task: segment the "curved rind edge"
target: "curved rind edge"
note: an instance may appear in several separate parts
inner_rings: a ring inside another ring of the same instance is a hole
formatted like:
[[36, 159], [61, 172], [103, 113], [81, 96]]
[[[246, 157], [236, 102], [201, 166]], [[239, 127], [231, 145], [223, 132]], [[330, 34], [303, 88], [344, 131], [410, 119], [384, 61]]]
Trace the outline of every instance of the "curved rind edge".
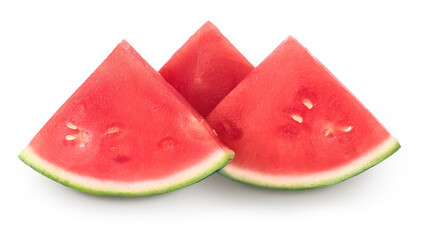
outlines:
[[[401, 147], [398, 141], [394, 137], [390, 137], [380, 146], [378, 151], [372, 151], [372, 156], [367, 157], [367, 160], [363, 161], [355, 167], [347, 170], [349, 171], [341, 171], [340, 168], [328, 171], [331, 173], [329, 177], [321, 177], [316, 174], [306, 178], [311, 180], [309, 181], [303, 181], [301, 177], [289, 177], [288, 184], [284, 181], [273, 181], [273, 179], [265, 179], [264, 174], [246, 172], [233, 170], [227, 170], [228, 166], [217, 172], [223, 176], [230, 179], [247, 185], [266, 188], [284, 190], [301, 190], [310, 189], [328, 186], [342, 182], [365, 171], [381, 162], [393, 154]], [[346, 170], [347, 166], [342, 168]], [[360, 159], [365, 157], [363, 155]]]
[[[224, 149], [218, 150], [220, 157], [211, 157], [205, 160], [207, 164], [200, 163], [187, 170], [193, 169], [193, 174], [184, 176], [180, 179], [169, 184], [154, 187], [133, 189], [115, 188], [116, 187], [110, 188], [109, 185], [112, 185], [117, 182], [105, 180], [96, 180], [98, 185], [86, 184], [73, 178], [74, 174], [68, 172], [47, 162], [33, 152], [30, 147], [26, 147], [18, 156], [24, 163], [43, 175], [61, 184], [74, 189], [84, 192], [97, 195], [130, 197], [161, 194], [177, 190], [191, 185], [204, 179], [213, 173], [219, 170], [229, 163], [234, 157], [234, 152], [228, 149]], [[116, 183], [122, 186], [133, 184], [142, 184], [142, 181], [132, 183]], [[81, 175], [76, 178], [83, 178]], [[55, 168], [58, 171], [54, 171]]]

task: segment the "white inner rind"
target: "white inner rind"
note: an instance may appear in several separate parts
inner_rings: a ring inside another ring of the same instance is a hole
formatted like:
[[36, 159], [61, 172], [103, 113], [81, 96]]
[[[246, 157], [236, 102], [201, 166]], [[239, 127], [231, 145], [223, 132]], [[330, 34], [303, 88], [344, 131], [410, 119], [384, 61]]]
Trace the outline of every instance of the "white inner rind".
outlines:
[[162, 193], [178, 189], [191, 184], [209, 175], [220, 168], [224, 161], [228, 162], [229, 155], [231, 154], [229, 150], [219, 149], [215, 151], [205, 158], [199, 163], [194, 166], [161, 179], [150, 180], [131, 182], [122, 182], [110, 180], [101, 180], [91, 177], [83, 176], [70, 172], [47, 161], [41, 157], [29, 146], [20, 154], [20, 158], [26, 163], [39, 172], [63, 184], [79, 190], [96, 194], [115, 195], [145, 195]]
[[345, 180], [371, 167], [386, 158], [386, 154], [392, 149], [397, 149], [400, 145], [394, 137], [390, 136], [390, 137], [366, 154], [358, 158], [346, 165], [326, 171], [309, 174], [297, 175], [272, 175], [245, 169], [236, 166], [232, 164], [229, 164], [220, 171], [221, 174], [247, 184], [256, 185], [271, 188], [299, 189], [316, 187], [330, 185]]

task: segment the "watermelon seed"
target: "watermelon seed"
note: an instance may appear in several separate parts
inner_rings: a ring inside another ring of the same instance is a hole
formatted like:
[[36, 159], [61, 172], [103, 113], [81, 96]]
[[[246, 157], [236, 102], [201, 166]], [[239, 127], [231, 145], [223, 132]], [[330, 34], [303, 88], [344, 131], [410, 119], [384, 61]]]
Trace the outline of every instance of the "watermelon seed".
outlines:
[[81, 129], [79, 129], [79, 133], [78, 134], [70, 135], [66, 135], [65, 138], [68, 141], [73, 141], [77, 139], [78, 139], [78, 142], [80, 142], [79, 147], [83, 148], [87, 145], [85, 144], [91, 140], [91, 135], [88, 131], [84, 131]]
[[74, 129], [74, 130], [78, 128], [76, 125], [70, 122], [67, 122], [65, 123], [68, 128], [73, 129]]
[[302, 102], [308, 109], [312, 109], [313, 108], [313, 104], [310, 99], [306, 98], [304, 98], [303, 97]]
[[335, 130], [337, 129], [338, 130], [346, 133], [350, 132], [353, 128], [353, 126], [348, 126], [344, 127], [330, 127], [326, 130], [324, 132], [324, 136], [330, 138], [336, 138]]
[[75, 139], [76, 139], [76, 137], [72, 135], [66, 135], [65, 139], [69, 141], [71, 141]]
[[354, 128], [352, 126], [348, 126], [348, 127], [341, 128], [340, 130], [342, 130], [344, 132], [348, 132], [352, 130]]
[[331, 135], [332, 129], [329, 129], [324, 132], [324, 136], [327, 137]]
[[291, 116], [293, 120], [297, 121], [298, 123], [302, 123], [303, 121], [303, 119], [300, 115], [296, 114], [292, 114]]
[[121, 131], [121, 129], [119, 127], [115, 126], [108, 128], [108, 130], [103, 134], [105, 135], [117, 133]]

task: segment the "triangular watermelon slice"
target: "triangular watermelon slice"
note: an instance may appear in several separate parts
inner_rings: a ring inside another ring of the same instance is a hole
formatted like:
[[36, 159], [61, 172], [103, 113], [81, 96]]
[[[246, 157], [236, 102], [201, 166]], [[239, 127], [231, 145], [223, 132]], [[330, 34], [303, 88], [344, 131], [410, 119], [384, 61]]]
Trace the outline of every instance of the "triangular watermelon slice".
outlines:
[[224, 176], [247, 184], [280, 189], [302, 189], [319, 187], [334, 184], [349, 178], [377, 164], [399, 149], [400, 145], [378, 121], [327, 69], [293, 38], [289, 37], [277, 48], [231, 92], [219, 104], [207, 118], [208, 123], [215, 129], [224, 143], [237, 153], [233, 161], [219, 172]]
[[166, 81], [172, 85], [202, 116], [206, 117], [217, 104], [254, 68], [247, 60], [221, 33], [212, 23], [207, 22], [181, 47], [159, 71]]
[[232, 152], [221, 144], [203, 118], [125, 41], [123, 41], [52, 117], [32, 140], [29, 145], [19, 156], [25, 163], [39, 172], [56, 181], [73, 188], [89, 193], [105, 195], [134, 196], [157, 194], [175, 190], [197, 182], [226, 165], [233, 156]]

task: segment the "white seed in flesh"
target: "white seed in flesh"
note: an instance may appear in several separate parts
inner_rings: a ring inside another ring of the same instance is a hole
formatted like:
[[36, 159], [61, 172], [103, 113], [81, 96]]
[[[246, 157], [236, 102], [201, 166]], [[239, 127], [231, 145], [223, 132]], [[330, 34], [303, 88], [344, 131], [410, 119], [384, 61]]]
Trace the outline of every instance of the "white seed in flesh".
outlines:
[[326, 137], [330, 134], [330, 130], [326, 130], [324, 133], [325, 138]]
[[77, 138], [75, 136], [71, 135], [66, 135], [65, 139], [69, 141], [75, 140]]
[[308, 109], [312, 109], [313, 108], [313, 104], [310, 99], [306, 98], [305, 98], [301, 100], [303, 101], [302, 102]]
[[66, 122], [66, 127], [71, 128], [69, 129], [74, 129], [74, 130], [78, 128], [77, 126], [70, 122]]
[[303, 119], [300, 115], [296, 114], [292, 114], [291, 116], [293, 120], [297, 121], [298, 123], [302, 123], [303, 121]]
[[349, 127], [345, 127], [341, 129], [342, 131], [347, 132], [351, 131], [353, 128], [352, 126], [347, 126]]

